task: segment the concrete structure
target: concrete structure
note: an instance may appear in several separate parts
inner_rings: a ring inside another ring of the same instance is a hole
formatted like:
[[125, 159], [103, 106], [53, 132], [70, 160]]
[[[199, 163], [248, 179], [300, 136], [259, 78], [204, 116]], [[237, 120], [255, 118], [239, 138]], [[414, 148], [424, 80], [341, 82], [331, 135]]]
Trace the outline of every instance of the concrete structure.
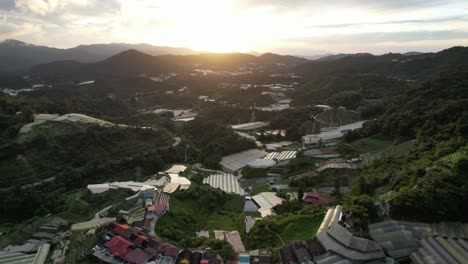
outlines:
[[94, 218], [86, 222], [77, 223], [72, 225], [71, 228], [72, 231], [83, 231], [97, 228], [101, 226], [104, 226], [116, 221], [116, 218]]
[[321, 166], [316, 170], [317, 172], [321, 172], [327, 169], [357, 169], [357, 166], [354, 166], [351, 164], [343, 162], [336, 163], [332, 162], [334, 163], [327, 163]]
[[179, 165], [175, 164], [177, 165], [172, 165], [172, 167], [165, 171], [166, 173], [173, 174], [179, 174], [183, 172], [187, 169], [187, 166], [183, 165]]
[[218, 188], [227, 193], [232, 193], [237, 194], [243, 196], [246, 194], [244, 190], [241, 187], [237, 179], [234, 175], [228, 173], [224, 173], [222, 174], [217, 174], [211, 175], [205, 178], [203, 181], [204, 184], [207, 184], [214, 188]]
[[240, 235], [238, 231], [234, 231], [230, 232], [226, 232], [225, 234], [226, 236], [226, 240], [231, 244], [233, 248], [236, 253], [241, 253], [246, 251], [246, 250], [242, 242]]
[[43, 123], [47, 121], [56, 122], [87, 123], [97, 124], [101, 126], [113, 126], [114, 124], [103, 120], [80, 114], [72, 113], [66, 114], [61, 116], [48, 114], [39, 114], [34, 116], [34, 122], [25, 125], [20, 129], [20, 133], [27, 133], [36, 125]]
[[253, 201], [259, 206], [258, 212], [259, 211], [262, 217], [265, 217], [269, 215], [273, 214], [272, 209], [275, 206], [280, 204], [285, 200], [275, 195], [277, 194], [273, 192], [263, 192], [252, 197]]
[[171, 183], [174, 183], [179, 184], [181, 190], [185, 190], [191, 187], [191, 183], [192, 182], [185, 177], [183, 177], [178, 174], [169, 173], [169, 175]]
[[180, 184], [176, 183], [169, 183], [164, 187], [163, 191], [166, 193], [172, 193], [176, 191], [178, 188], [179, 190]]

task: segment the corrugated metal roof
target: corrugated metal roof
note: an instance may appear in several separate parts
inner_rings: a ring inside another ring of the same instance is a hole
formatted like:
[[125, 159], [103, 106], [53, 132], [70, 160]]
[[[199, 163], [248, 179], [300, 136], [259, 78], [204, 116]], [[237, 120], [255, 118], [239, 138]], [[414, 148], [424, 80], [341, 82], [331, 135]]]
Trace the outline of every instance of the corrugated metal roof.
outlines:
[[258, 159], [262, 158], [267, 155], [267, 153], [263, 151], [256, 149], [252, 149], [250, 150], [249, 150], [238, 153], [223, 157], [220, 163], [221, 167], [227, 172], [231, 173], [239, 170], [246, 166], [249, 163]]
[[385, 256], [379, 245], [373, 241], [355, 236], [346, 229], [337, 223], [342, 215], [341, 206], [337, 206], [334, 208], [329, 209], [317, 233], [317, 239], [326, 250], [331, 251], [353, 261], [366, 261], [383, 259]]
[[286, 160], [296, 158], [297, 154], [297, 151], [283, 151], [281, 152], [272, 152], [267, 155], [264, 159], [269, 159]]
[[458, 262], [457, 259], [468, 259], [468, 248], [462, 245], [466, 243], [465, 236], [465, 224], [453, 222], [433, 223], [435, 224], [390, 220], [369, 225], [369, 232], [372, 238], [380, 243], [381, 246], [386, 250], [388, 254], [396, 259], [405, 258], [409, 256], [415, 263], [468, 263], [468, 262]]
[[218, 188], [227, 193], [232, 193], [244, 196], [246, 193], [241, 187], [237, 179], [234, 175], [227, 173], [220, 174], [222, 173], [219, 174], [215, 174], [208, 177], [203, 180], [203, 183], [208, 184], [212, 187], [214, 188]]
[[450, 263], [448, 264], [457, 263], [468, 263], [468, 248], [465, 247], [467, 241], [463, 239], [448, 239], [440, 237], [429, 237], [421, 239], [421, 247], [418, 251], [414, 252], [410, 255], [411, 260], [416, 263]]
[[17, 253], [9, 253], [7, 254], [0, 254], [0, 263], [5, 264], [15, 263], [22, 264], [32, 264], [35, 257], [35, 255], [33, 254], [27, 255], [29, 254]]

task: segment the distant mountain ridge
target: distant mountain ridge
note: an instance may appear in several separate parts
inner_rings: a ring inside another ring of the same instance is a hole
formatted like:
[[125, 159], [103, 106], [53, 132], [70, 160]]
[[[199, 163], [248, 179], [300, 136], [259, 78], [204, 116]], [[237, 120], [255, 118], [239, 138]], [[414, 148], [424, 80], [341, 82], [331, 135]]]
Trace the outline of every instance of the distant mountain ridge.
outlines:
[[131, 44], [119, 43], [103, 44], [81, 45], [73, 48], [65, 49], [61, 49], [35, 45], [16, 40], [8, 39], [0, 43], [0, 75], [5, 74], [11, 74], [24, 73], [31, 67], [35, 65], [47, 63], [55, 61], [64, 61], [69, 60], [81, 62], [94, 62], [101, 61], [109, 57], [130, 49], [138, 50], [138, 51], [152, 55], [159, 55], [170, 54], [181, 55], [196, 54], [197, 52], [187, 48], [182, 48], [162, 46], [155, 46], [147, 44]]
[[228, 70], [236, 70], [240, 67], [246, 67], [250, 64], [262, 65], [268, 68], [281, 67], [293, 68], [298, 65], [308, 62], [307, 59], [291, 56], [268, 53], [258, 56], [242, 53], [207, 53], [188, 55], [164, 55], [154, 56], [140, 52], [136, 50], [128, 50], [98, 62], [86, 63], [68, 60], [66, 61], [57, 61], [32, 67], [30, 72], [34, 75], [46, 78], [80, 79], [89, 78], [94, 78], [102, 76], [135, 76], [141, 73], [145, 73], [151, 75], [174, 72], [182, 72], [195, 69]]
[[468, 47], [457, 46], [435, 53], [427, 53], [411, 52], [403, 54], [397, 53], [391, 53], [380, 55], [373, 55], [369, 53], [351, 54], [339, 54], [326, 57], [299, 65], [296, 70], [308, 78], [305, 79], [313, 79], [321, 76], [336, 75], [357, 75], [361, 74], [370, 75], [378, 75], [389, 76], [407, 79], [422, 79], [449, 69], [452, 67], [461, 65], [468, 64]]
[[[25, 73], [32, 67], [38, 65], [52, 63], [55, 65], [60, 65], [59, 61], [65, 61], [66, 67], [77, 67], [81, 63], [93, 63], [103, 61], [113, 56], [132, 50], [152, 56], [169, 55], [166, 59], [171, 58], [177, 61], [184, 61], [188, 62], [199, 61], [203, 62], [210, 61], [217, 61], [220, 63], [228, 64], [256, 62], [267, 63], [283, 63], [296, 65], [307, 62], [309, 60], [299, 57], [267, 53], [263, 54], [257, 53], [203, 53], [192, 50], [188, 48], [183, 48], [163, 46], [155, 46], [147, 44], [131, 44], [121, 43], [80, 45], [76, 47], [67, 49], [61, 49], [35, 45], [16, 40], [8, 39], [0, 43], [0, 75], [11, 74], [21, 74]], [[184, 57], [176, 58], [180, 55], [184, 55], [188, 57]], [[230, 62], [226, 59], [233, 60]], [[132, 54], [139, 56], [135, 53]], [[193, 55], [193, 57], [187, 55]]]

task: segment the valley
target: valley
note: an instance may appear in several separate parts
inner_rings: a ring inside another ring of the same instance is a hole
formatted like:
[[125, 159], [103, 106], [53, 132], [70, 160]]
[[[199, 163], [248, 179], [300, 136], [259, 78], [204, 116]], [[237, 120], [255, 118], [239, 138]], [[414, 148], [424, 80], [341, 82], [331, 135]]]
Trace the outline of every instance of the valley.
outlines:
[[[449, 252], [445, 239], [466, 240], [468, 235], [462, 231], [468, 221], [464, 203], [468, 198], [468, 145], [468, 47], [454, 47], [436, 53], [330, 56], [315, 60], [268, 53], [257, 56], [243, 53], [163, 55], [142, 50], [124, 50], [101, 59], [75, 61], [59, 60], [42, 61], [12, 75], [6, 72], [0, 79], [0, 198], [0, 263], [3, 255], [28, 258], [45, 254], [48, 263], [190, 263], [191, 258], [201, 258], [197, 263], [242, 263], [241, 258], [264, 259], [264, 263], [386, 263], [417, 261], [424, 252], [424, 239], [434, 238]], [[402, 245], [388, 246], [400, 233], [385, 236], [389, 224], [414, 234], [411, 246]], [[454, 230], [452, 235], [437, 235], [444, 230]], [[416, 236], [424, 231], [424, 238]]]

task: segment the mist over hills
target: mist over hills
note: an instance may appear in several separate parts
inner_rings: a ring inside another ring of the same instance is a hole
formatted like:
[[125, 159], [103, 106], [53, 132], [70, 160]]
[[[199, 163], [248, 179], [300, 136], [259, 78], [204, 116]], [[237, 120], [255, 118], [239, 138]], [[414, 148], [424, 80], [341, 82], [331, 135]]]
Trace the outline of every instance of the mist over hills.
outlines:
[[32, 66], [57, 61], [61, 61], [70, 60], [82, 62], [95, 62], [103, 60], [109, 57], [130, 49], [134, 49], [152, 55], [174, 54], [179, 55], [195, 54], [196, 52], [187, 48], [182, 48], [162, 46], [155, 46], [147, 44], [131, 44], [119, 43], [103, 44], [81, 45], [73, 48], [63, 49], [35, 45], [16, 40], [9, 39], [0, 43], [0, 74], [9, 74], [22, 73], [28, 70]]
[[257, 56], [241, 53], [208, 53], [192, 55], [167, 55], [153, 56], [134, 50], [128, 50], [99, 62], [91, 63], [87, 63], [72, 61], [58, 61], [32, 67], [31, 72], [32, 74], [47, 78], [94, 78], [98, 76], [135, 76], [141, 73], [145, 73], [151, 75], [173, 72], [183, 72], [196, 69], [231, 70], [236, 70], [240, 67], [247, 66], [253, 64], [268, 67], [279, 67], [278, 64], [282, 67], [291, 68], [307, 62], [308, 60], [298, 57], [273, 54], [269, 53]]
[[[0, 42], [0, 75], [14, 75], [27, 73], [30, 68], [37, 65], [54, 62], [65, 61], [66, 67], [82, 67], [75, 63], [71, 63], [70, 61], [81, 63], [93, 63], [103, 61], [113, 56], [128, 50], [133, 50], [153, 56], [168, 55], [195, 55], [194, 57], [188, 56], [184, 58], [179, 58], [168, 56], [167, 60], [183, 61], [191, 63], [212, 63], [217, 60], [218, 65], [223, 61], [224, 66], [228, 67], [234, 65], [238, 65], [242, 63], [257, 63], [268, 64], [281, 63], [291, 65], [298, 65], [312, 60], [323, 61], [334, 61], [342, 58], [368, 56], [375, 56], [367, 53], [349, 54], [325, 54], [309, 56], [299, 56], [281, 55], [270, 53], [263, 54], [256, 52], [242, 53], [202, 53], [186, 48], [162, 46], [156, 46], [148, 44], [136, 44], [118, 43], [102, 44], [80, 45], [76, 47], [64, 49], [35, 45], [12, 39], [8, 39]], [[415, 52], [411, 52], [400, 55], [420, 55], [423, 53]], [[203, 54], [203, 56], [196, 56], [196, 55]]]

